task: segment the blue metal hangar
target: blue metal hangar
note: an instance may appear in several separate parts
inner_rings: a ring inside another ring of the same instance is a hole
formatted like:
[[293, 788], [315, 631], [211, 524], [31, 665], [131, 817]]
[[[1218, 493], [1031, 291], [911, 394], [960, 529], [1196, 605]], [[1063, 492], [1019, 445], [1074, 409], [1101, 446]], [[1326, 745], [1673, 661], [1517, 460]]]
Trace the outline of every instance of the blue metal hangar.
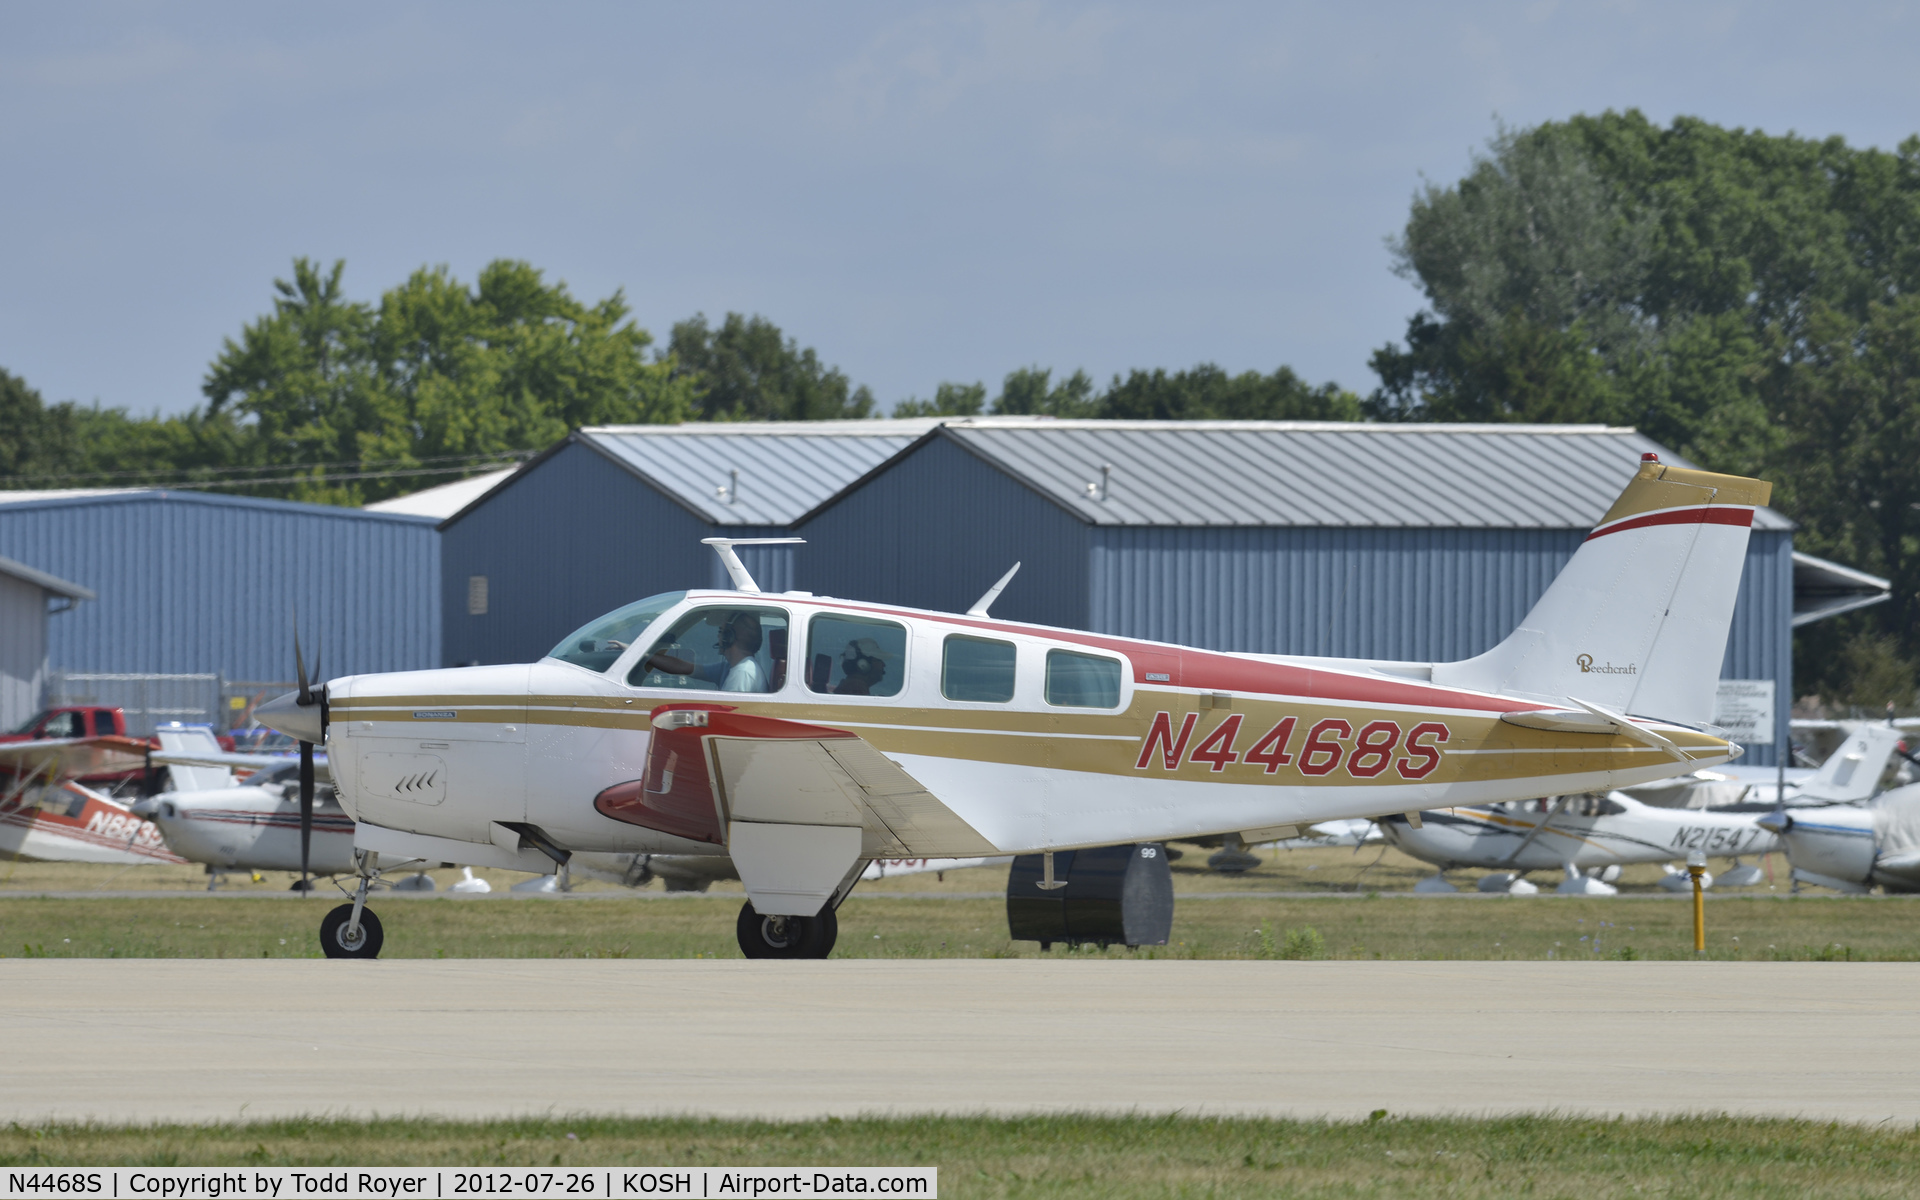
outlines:
[[[799, 422], [705, 423], [584, 428], [542, 453], [441, 523], [443, 658], [448, 665], [532, 661], [547, 653], [560, 637], [601, 613], [647, 595], [690, 587], [731, 587], [717, 557], [700, 539], [790, 536], [795, 520], [911, 445], [939, 424], [938, 419]], [[794, 588], [795, 547], [742, 548], [740, 555], [765, 591]]]
[[[1688, 465], [1635, 430], [1611, 427], [1259, 422], [998, 421], [981, 418], [945, 421], [793, 524], [807, 542], [797, 559], [795, 585], [823, 594], [961, 612], [1018, 560], [1024, 567], [992, 609], [999, 617], [1235, 651], [1435, 661], [1478, 655], [1512, 631], [1651, 450], [1675, 465]], [[1790, 697], [1795, 567], [1790, 521], [1764, 509], [1755, 521], [1722, 677], [1772, 681], [1782, 702]], [[1771, 745], [1755, 744], [1747, 763], [1772, 763]]]
[[50, 623], [47, 655], [55, 672], [148, 673], [213, 673], [230, 680], [283, 681], [292, 678], [291, 620], [298, 610], [303, 647], [331, 676], [439, 665], [438, 546], [432, 518], [169, 489], [138, 488], [0, 492], [0, 553], [58, 577], [80, 581], [100, 596]]

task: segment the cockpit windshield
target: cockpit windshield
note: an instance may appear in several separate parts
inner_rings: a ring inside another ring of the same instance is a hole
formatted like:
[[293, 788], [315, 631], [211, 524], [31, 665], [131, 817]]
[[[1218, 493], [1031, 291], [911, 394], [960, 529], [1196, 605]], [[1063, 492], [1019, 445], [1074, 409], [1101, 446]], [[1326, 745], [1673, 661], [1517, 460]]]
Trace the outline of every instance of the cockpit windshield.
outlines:
[[682, 591], [655, 595], [624, 606], [585, 625], [564, 639], [550, 652], [549, 657], [600, 672], [607, 670], [620, 656], [659, 616], [681, 602], [686, 593]]

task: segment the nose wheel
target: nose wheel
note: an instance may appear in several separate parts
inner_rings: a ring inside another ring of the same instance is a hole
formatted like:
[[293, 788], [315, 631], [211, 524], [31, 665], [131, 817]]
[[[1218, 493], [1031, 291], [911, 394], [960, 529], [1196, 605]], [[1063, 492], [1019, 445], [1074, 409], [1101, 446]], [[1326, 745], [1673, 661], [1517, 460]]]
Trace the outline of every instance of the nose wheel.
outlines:
[[812, 917], [786, 916], [762, 916], [749, 900], [741, 909], [736, 926], [737, 939], [744, 956], [750, 959], [823, 959], [829, 955], [837, 939], [837, 917], [831, 904]]
[[[322, 920], [320, 934], [323, 952], [327, 958], [377, 958], [383, 943], [383, 931], [380, 921], [372, 911], [354, 903], [344, 903], [331, 910]], [[354, 919], [356, 906], [360, 909], [357, 923]]]

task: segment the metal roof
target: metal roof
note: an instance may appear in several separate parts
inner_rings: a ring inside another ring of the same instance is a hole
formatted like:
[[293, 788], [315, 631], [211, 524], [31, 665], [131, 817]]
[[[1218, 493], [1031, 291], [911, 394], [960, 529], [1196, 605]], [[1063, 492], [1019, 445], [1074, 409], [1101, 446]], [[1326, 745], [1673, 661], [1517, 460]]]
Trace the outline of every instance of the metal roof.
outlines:
[[381, 511], [372, 507], [358, 508], [173, 488], [144, 487], [119, 489], [70, 489], [50, 491], [0, 491], [0, 509], [11, 511], [151, 502], [181, 503], [226, 508], [263, 510], [349, 520], [370, 520], [410, 524], [432, 523], [434, 518], [398, 511]]
[[517, 468], [510, 467], [477, 475], [363, 506], [363, 511], [431, 517], [438, 520], [447, 518], [478, 499], [514, 473]]
[[941, 418], [911, 419], [798, 422], [692, 423], [683, 425], [594, 427], [580, 430], [577, 436], [618, 464], [652, 484], [707, 521], [716, 525], [787, 526], [943, 423]]
[[76, 600], [93, 600], [97, 598], [96, 593], [90, 589], [27, 566], [10, 558], [0, 557], [0, 573], [39, 587], [44, 591]]
[[[1691, 465], [1634, 429], [1596, 425], [1390, 424], [1310, 422], [1007, 421], [979, 418], [946, 421], [939, 431], [1091, 524], [1115, 526], [1264, 526], [1572, 529], [1590, 527], [1602, 517], [1649, 450], [1675, 466]], [[1792, 523], [1770, 508], [1756, 514], [1755, 529], [1792, 529]]]

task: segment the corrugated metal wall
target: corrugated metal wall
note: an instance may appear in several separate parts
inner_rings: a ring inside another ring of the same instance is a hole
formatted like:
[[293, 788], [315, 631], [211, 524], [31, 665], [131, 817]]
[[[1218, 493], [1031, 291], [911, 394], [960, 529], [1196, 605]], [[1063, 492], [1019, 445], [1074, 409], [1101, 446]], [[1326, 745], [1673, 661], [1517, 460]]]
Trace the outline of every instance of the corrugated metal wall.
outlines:
[[48, 621], [46, 593], [38, 586], [0, 573], [0, 731], [11, 731], [38, 711], [47, 667], [46, 630]]
[[798, 586], [832, 596], [963, 612], [1017, 560], [1023, 569], [991, 609], [997, 617], [1077, 628], [1088, 628], [1087, 560], [1090, 527], [948, 439], [935, 437], [797, 530], [808, 542], [798, 557]]
[[1778, 531], [1754, 531], [1750, 540], [1721, 677], [1729, 679], [1775, 679], [1776, 746], [1751, 746], [1741, 764], [1773, 766], [1780, 761], [1775, 752], [1787, 744], [1793, 690], [1791, 621], [1793, 609], [1792, 533]]
[[[1510, 634], [1583, 540], [1585, 530], [1443, 530], [1280, 528], [1106, 528], [1093, 531], [1091, 626], [1100, 631], [1226, 650], [1448, 662], [1479, 654]], [[1791, 697], [1791, 534], [1759, 530], [1752, 535], [1722, 677], [1776, 680], [1778, 697]], [[1744, 762], [1772, 765], [1772, 749], [1753, 746]]]
[[[717, 555], [700, 541], [706, 537], [779, 537], [788, 532], [778, 527], [714, 527], [582, 441], [572, 441], [441, 530], [444, 664], [525, 662], [540, 658], [568, 633], [598, 615], [652, 594], [683, 589], [732, 586]], [[764, 591], [784, 590], [793, 587], [793, 547], [741, 547], [740, 556]], [[486, 576], [487, 612], [469, 612], [470, 578]]]
[[272, 681], [292, 678], [291, 613], [299, 609], [303, 645], [330, 676], [431, 666], [439, 659], [437, 538], [431, 520], [320, 506], [182, 492], [154, 492], [0, 504], [0, 553], [95, 590], [100, 597], [53, 619], [49, 627], [49, 659], [54, 669], [91, 672], [218, 673], [230, 679]]
[[1095, 531], [1091, 565], [1093, 625], [1102, 631], [1230, 650], [1274, 653], [1450, 661], [1480, 652], [1512, 630], [1579, 544], [1585, 531], [1283, 528], [1103, 528]]

